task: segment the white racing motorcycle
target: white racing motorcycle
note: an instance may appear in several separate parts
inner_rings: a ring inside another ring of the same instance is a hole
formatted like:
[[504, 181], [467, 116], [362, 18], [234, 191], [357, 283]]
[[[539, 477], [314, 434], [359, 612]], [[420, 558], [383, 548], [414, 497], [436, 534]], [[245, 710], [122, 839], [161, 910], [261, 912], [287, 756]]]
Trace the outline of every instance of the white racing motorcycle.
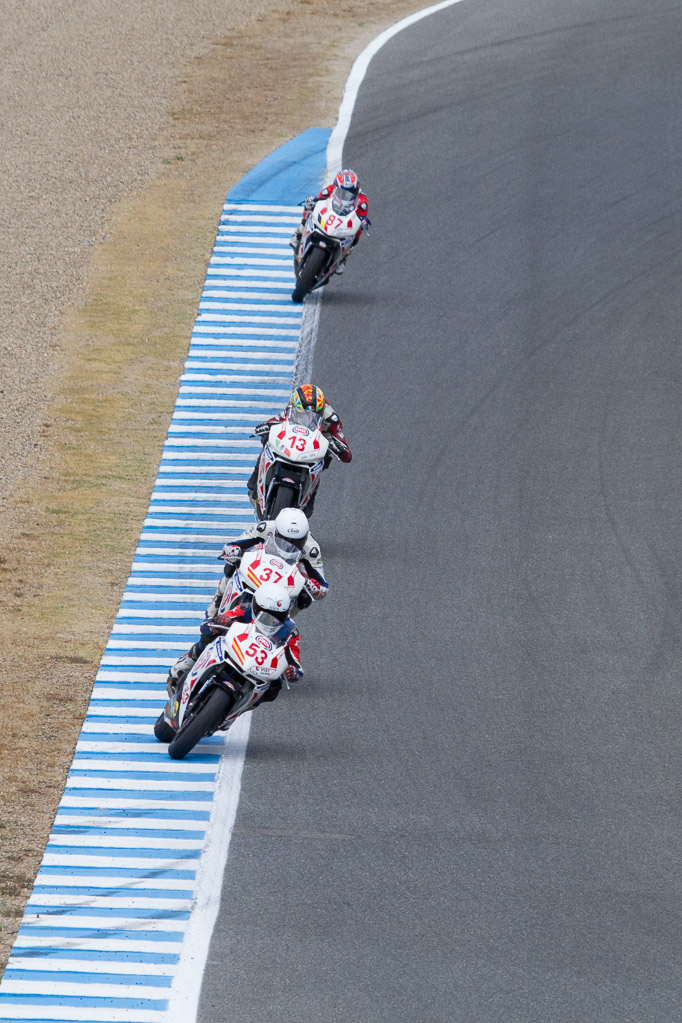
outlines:
[[256, 492], [257, 506], [257, 515], [260, 520], [274, 519], [282, 509], [292, 507], [301, 509], [306, 512], [317, 489], [322, 472], [325, 466], [330, 443], [321, 430], [322, 419], [320, 415], [309, 410], [303, 411], [289, 408], [285, 420], [271, 425], [267, 441], [259, 458]]
[[299, 569], [297, 563], [300, 551], [289, 560], [277, 552], [273, 553], [268, 550], [268, 540], [244, 552], [237, 568], [229, 579], [220, 604], [219, 613], [222, 614], [245, 602], [249, 601], [256, 589], [266, 582], [278, 584], [286, 588], [291, 600], [291, 613], [293, 617], [298, 607], [297, 601], [301, 593], [305, 588], [307, 579]]
[[168, 743], [168, 754], [175, 759], [183, 759], [202, 738], [229, 727], [239, 715], [251, 709], [267, 691], [272, 682], [280, 678], [287, 666], [286, 649], [274, 636], [265, 635], [256, 622], [223, 624], [217, 616], [211, 623], [227, 631], [208, 645], [166, 705], [154, 726], [154, 733], [159, 742]]
[[331, 198], [319, 199], [306, 218], [298, 247], [294, 254], [294, 266], [296, 277], [296, 285], [291, 295], [293, 302], [300, 303], [308, 293], [326, 284], [349, 252], [358, 231], [367, 229], [367, 225], [354, 209], [338, 203]]

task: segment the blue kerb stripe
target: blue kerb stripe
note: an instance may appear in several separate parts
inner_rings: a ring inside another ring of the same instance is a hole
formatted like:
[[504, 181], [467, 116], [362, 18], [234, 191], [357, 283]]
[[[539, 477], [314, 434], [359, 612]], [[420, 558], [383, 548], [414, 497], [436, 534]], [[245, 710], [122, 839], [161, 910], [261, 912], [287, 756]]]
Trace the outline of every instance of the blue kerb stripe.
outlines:
[[[171, 781], [177, 783], [177, 779], [164, 772], [143, 771], [131, 772], [127, 771], [124, 776], [129, 779]], [[122, 772], [101, 770], [78, 770], [75, 764], [68, 777], [109, 778], [120, 778]], [[189, 783], [215, 781], [215, 772], [209, 773], [193, 773], [184, 779]]]
[[[136, 929], [120, 928], [56, 927], [42, 925], [33, 927], [29, 924], [22, 924], [19, 930], [19, 937], [35, 938], [39, 936], [61, 938], [66, 942], [75, 939], [99, 939], [114, 940], [131, 939], [139, 942], [174, 943], [179, 945], [182, 941], [183, 935], [182, 931], [148, 931]], [[5, 994], [0, 990], [0, 996]]]
[[29, 968], [13, 967], [8, 965], [3, 976], [3, 980], [52, 982], [59, 983], [70, 983], [76, 985], [98, 984], [129, 985], [133, 988], [137, 986], [167, 988], [172, 984], [172, 977], [157, 974], [145, 975], [109, 973], [105, 974], [82, 971], [53, 971], [33, 970]]
[[[41, 865], [5, 978], [14, 988], [26, 981], [26, 993], [0, 992], [0, 1018], [42, 1018], [44, 1023], [72, 1007], [104, 1009], [111, 1022], [139, 1023], [138, 1011], [165, 1012], [166, 999], [136, 996], [141, 987], [169, 990], [184, 931], [145, 929], [147, 922], [163, 927], [164, 919], [180, 926], [189, 918], [195, 870], [172, 868], [181, 859], [199, 865], [199, 850], [210, 816], [213, 794], [196, 786], [214, 782], [224, 742], [218, 737], [201, 743], [192, 754], [192, 764], [202, 767], [201, 773], [159, 770], [168, 762], [166, 747], [156, 742], [151, 727], [165, 700], [165, 678], [180, 645], [196, 636], [204, 608], [213, 595], [223, 567], [216, 557], [225, 541], [236, 537], [254, 518], [244, 485], [261, 447], [252, 434], [255, 425], [281, 409], [289, 392], [303, 310], [289, 301], [294, 278], [288, 239], [300, 216], [299, 199], [321, 187], [328, 129], [313, 129], [279, 149], [233, 189], [223, 207], [170, 426], [147, 515], [112, 635], [97, 675], [91, 701], [46, 853], [64, 860], [60, 866]], [[68, 995], [31, 993], [36, 983], [67, 983], [74, 989]], [[167, 974], [126, 974], [125, 963], [169, 966]], [[119, 963], [121, 974], [88, 973], [88, 963]], [[61, 960], [65, 971], [31, 969], [29, 961]], [[96, 984], [116, 985], [115, 998], [86, 994]], [[153, 847], [162, 836], [174, 840], [178, 848]], [[165, 792], [158, 784], [173, 778], [178, 786]], [[74, 836], [84, 836], [89, 845], [71, 845]], [[102, 864], [76, 867], [78, 858]], [[104, 942], [115, 942], [114, 951], [97, 947]], [[87, 780], [101, 786], [95, 789], [78, 786]], [[137, 632], [139, 625], [156, 627], [153, 632]], [[115, 726], [133, 731], [94, 731]], [[149, 714], [125, 714], [132, 706]], [[254, 202], [266, 209], [250, 210], [244, 206]], [[182, 632], [163, 631], [171, 623]], [[129, 788], [133, 779], [145, 788]]]
[[13, 953], [14, 957], [41, 959], [58, 959], [66, 961], [108, 961], [114, 963], [134, 962], [143, 964], [172, 965], [177, 963], [179, 956], [175, 953], [167, 953], [146, 952], [131, 950], [119, 951], [61, 948], [20, 946], [15, 948]]
[[66, 907], [45, 906], [31, 902], [28, 907], [31, 914], [39, 913], [44, 918], [60, 918], [64, 915], [80, 917], [105, 917], [161, 921], [166, 920], [186, 920], [189, 916], [189, 910], [175, 910], [165, 909], [155, 910], [146, 908], [102, 907], [97, 905], [85, 907]]
[[[100, 806], [90, 807], [60, 807], [56, 818], [58, 822], [60, 813], [69, 817], [82, 816], [93, 819], [100, 817], [123, 820], [132, 817], [136, 819], [163, 820], [177, 821], [181, 820], [200, 821], [208, 821], [210, 814], [209, 810], [197, 809], [137, 808], [132, 806], [128, 808], [104, 808]], [[197, 757], [194, 762], [208, 762], [209, 759], [217, 764], [220, 754], [207, 754], [207, 748], [204, 744], [201, 748], [202, 757]], [[123, 757], [119, 754], [105, 754], [101, 757], [112, 757], [129, 760], [132, 754], [128, 753]], [[86, 753], [85, 756], [92, 758], [92, 753]], [[117, 828], [112, 833], [116, 834]]]
[[[66, 885], [53, 885], [37, 883], [34, 887], [32, 896], [41, 897], [50, 894], [60, 895], [64, 897], [68, 895], [76, 896], [81, 895], [89, 897], [111, 897], [117, 894], [123, 894], [124, 890], [113, 887], [109, 888], [91, 887], [87, 885], [70, 886]], [[191, 892], [187, 889], [146, 889], [135, 886], [135, 888], [125, 887], [125, 895], [148, 899], [157, 899], [187, 901], [191, 898]]]
[[[201, 850], [192, 847], [167, 849], [138, 847], [131, 847], [125, 848], [104, 846], [81, 846], [61, 845], [48, 843], [47, 852], [51, 855], [58, 855], [75, 854], [92, 857], [100, 856], [108, 859], [115, 858], [165, 859], [176, 860], [199, 859]], [[92, 870], [99, 872], [99, 868], [93, 866]], [[141, 875], [146, 876], [144, 870]]]
[[92, 1008], [152, 1010], [162, 1011], [167, 1008], [167, 1000], [162, 1000], [139, 998], [100, 997], [83, 995], [27, 994], [13, 994], [0, 992], [1, 999], [0, 1003], [5, 1002], [16, 1005], [33, 1005], [61, 1007], [87, 1007]]
[[[204, 839], [205, 830], [198, 830], [164, 829], [160, 831], [156, 829], [136, 828], [115, 828], [115, 836], [122, 839], [127, 837], [144, 838], [184, 839], [196, 841]], [[113, 829], [104, 827], [91, 827], [75, 825], [54, 825], [52, 831], [52, 835], [65, 836], [81, 836], [94, 837], [104, 835], [111, 837], [114, 833]]]

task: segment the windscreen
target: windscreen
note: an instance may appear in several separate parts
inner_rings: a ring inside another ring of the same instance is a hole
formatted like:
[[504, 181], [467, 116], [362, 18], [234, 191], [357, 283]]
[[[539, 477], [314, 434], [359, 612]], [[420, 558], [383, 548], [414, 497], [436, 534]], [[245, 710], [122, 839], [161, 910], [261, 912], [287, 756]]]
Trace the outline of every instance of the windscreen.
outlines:
[[290, 423], [303, 426], [310, 430], [314, 430], [318, 428], [321, 421], [320, 415], [314, 411], [308, 410], [302, 411], [291, 407], [287, 417]]

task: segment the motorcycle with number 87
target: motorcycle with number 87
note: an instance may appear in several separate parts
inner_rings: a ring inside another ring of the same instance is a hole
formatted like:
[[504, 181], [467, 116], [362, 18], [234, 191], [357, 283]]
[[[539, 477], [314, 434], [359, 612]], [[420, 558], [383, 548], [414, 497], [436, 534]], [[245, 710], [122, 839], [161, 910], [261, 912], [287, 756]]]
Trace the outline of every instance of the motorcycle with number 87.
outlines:
[[291, 294], [292, 302], [301, 303], [308, 293], [325, 285], [351, 251], [355, 237], [359, 231], [368, 231], [368, 221], [359, 216], [356, 210], [337, 203], [331, 198], [318, 199], [306, 218], [298, 246], [294, 254], [294, 266], [297, 284]]

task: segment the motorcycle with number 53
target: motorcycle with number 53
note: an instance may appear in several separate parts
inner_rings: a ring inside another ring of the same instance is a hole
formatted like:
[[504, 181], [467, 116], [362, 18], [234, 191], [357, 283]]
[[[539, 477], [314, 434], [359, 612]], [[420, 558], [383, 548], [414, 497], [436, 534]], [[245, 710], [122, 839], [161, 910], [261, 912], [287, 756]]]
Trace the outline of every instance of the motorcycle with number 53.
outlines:
[[256, 622], [243, 622], [230, 623], [226, 616], [217, 615], [210, 625], [225, 632], [208, 645], [169, 700], [154, 726], [154, 733], [159, 742], [168, 743], [168, 754], [175, 759], [183, 759], [202, 738], [228, 728], [243, 713], [251, 709], [265, 694], [273, 681], [278, 680], [287, 668], [286, 648], [273, 636], [266, 636], [260, 631]]

